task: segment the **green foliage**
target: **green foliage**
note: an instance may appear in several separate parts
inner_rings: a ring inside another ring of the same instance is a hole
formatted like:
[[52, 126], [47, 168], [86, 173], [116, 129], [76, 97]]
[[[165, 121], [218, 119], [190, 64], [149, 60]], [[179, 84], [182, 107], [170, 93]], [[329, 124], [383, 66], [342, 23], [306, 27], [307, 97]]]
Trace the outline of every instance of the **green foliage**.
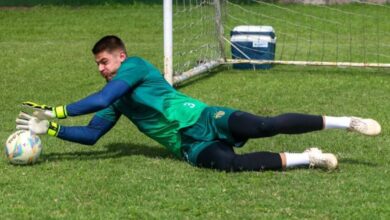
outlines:
[[[332, 219], [336, 218], [385, 219], [390, 218], [390, 166], [387, 159], [390, 154], [389, 109], [390, 80], [388, 69], [362, 69], [278, 66], [268, 71], [239, 71], [227, 69], [197, 79], [181, 86], [180, 90], [211, 105], [227, 106], [263, 115], [272, 115], [288, 112], [297, 112], [334, 115], [353, 115], [376, 118], [382, 124], [383, 134], [377, 137], [370, 138], [342, 131], [325, 131], [296, 136], [280, 135], [272, 138], [252, 140], [238, 152], [242, 153], [262, 150], [300, 152], [311, 146], [318, 146], [337, 155], [340, 163], [340, 170], [330, 173], [318, 170], [301, 169], [284, 172], [270, 172], [224, 173], [195, 168], [182, 161], [173, 158], [165, 149], [143, 135], [123, 117], [111, 132], [106, 135], [94, 146], [84, 146], [49, 137], [42, 137], [44, 151], [39, 163], [33, 166], [11, 166], [2, 155], [0, 161], [0, 219], [117, 219], [121, 218], [190, 219], [260, 219], [301, 218]], [[127, 42], [130, 53], [144, 57], [162, 69], [162, 6], [85, 6], [80, 8], [56, 7], [39, 7], [0, 11], [1, 91], [0, 138], [4, 143], [9, 134], [14, 131], [14, 120], [20, 109], [20, 102], [28, 100], [54, 105], [70, 103], [98, 90], [105, 84], [97, 72], [90, 50], [95, 41], [107, 34], [117, 34]], [[92, 116], [82, 116], [59, 121], [62, 125], [85, 125]]]

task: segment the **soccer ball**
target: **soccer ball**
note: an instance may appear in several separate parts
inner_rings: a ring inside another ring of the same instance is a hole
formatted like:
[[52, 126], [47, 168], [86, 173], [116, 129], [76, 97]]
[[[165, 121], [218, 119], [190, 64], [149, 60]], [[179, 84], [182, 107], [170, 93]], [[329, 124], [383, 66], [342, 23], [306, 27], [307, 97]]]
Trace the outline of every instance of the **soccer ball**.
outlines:
[[19, 130], [10, 135], [6, 142], [5, 152], [8, 159], [10, 163], [19, 165], [32, 164], [36, 162], [39, 157], [41, 153], [42, 149], [41, 141], [38, 135], [25, 130]]

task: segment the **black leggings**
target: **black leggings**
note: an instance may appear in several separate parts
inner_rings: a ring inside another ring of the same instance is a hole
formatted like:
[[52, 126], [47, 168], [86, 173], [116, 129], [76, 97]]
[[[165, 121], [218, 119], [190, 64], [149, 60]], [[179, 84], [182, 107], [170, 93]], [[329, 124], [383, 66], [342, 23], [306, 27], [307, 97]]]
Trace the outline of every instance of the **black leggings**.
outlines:
[[[322, 116], [309, 115], [292, 113], [284, 114], [274, 117], [261, 117], [245, 112], [237, 111], [231, 115], [228, 122], [230, 131], [236, 140], [245, 140], [249, 138], [255, 138], [268, 137], [280, 134], [297, 134], [320, 130], [323, 128], [323, 121]], [[258, 152], [239, 155], [234, 152], [233, 147], [222, 141], [219, 141], [207, 147], [198, 155], [197, 162], [197, 166], [225, 171], [250, 171], [273, 170], [278, 170], [282, 169], [282, 162], [279, 153], [263, 152]]]

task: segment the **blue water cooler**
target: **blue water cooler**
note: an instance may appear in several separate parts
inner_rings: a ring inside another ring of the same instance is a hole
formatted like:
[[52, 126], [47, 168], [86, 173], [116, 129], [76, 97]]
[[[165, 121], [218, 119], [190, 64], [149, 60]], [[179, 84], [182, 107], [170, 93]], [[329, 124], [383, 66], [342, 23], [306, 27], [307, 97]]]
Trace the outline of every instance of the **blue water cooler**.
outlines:
[[[231, 44], [232, 58], [235, 59], [241, 59], [264, 60], [274, 60], [275, 56], [276, 40], [275, 32], [272, 26], [236, 26], [231, 32], [231, 38], [232, 46]], [[233, 69], [267, 69], [272, 68], [272, 64], [233, 64]]]

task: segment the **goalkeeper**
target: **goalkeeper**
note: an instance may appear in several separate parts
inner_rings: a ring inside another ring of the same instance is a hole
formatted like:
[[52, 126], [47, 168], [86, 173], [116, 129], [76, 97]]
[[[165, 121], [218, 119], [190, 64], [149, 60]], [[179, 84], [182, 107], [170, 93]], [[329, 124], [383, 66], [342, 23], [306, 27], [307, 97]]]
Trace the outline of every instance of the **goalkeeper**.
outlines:
[[[290, 153], [256, 152], [244, 154], [235, 154], [234, 147], [242, 147], [248, 139], [269, 137], [279, 134], [298, 134], [326, 129], [342, 129], [354, 131], [367, 135], [378, 135], [382, 129], [375, 120], [352, 117], [334, 117], [291, 113], [279, 115], [274, 117], [264, 117], [228, 108], [210, 106], [198, 100], [189, 97], [177, 91], [166, 82], [159, 71], [152, 65], [140, 57], [128, 57], [124, 43], [117, 36], [105, 36], [96, 43], [92, 49], [99, 72], [105, 79], [107, 83], [101, 90], [78, 101], [64, 106], [51, 107], [30, 102], [22, 103], [34, 109], [32, 115], [21, 112], [16, 120], [16, 128], [30, 130], [37, 134], [47, 134], [65, 140], [88, 145], [93, 145], [106, 133], [111, 129], [122, 115], [128, 118], [143, 133], [169, 149], [176, 156], [184, 159], [195, 166], [226, 171], [246, 171], [279, 170], [296, 167], [311, 167], [331, 170], [337, 168], [337, 159], [332, 153], [324, 153], [316, 148], [311, 148], [302, 153]], [[63, 126], [47, 120], [88, 114], [97, 112], [87, 126]]]

